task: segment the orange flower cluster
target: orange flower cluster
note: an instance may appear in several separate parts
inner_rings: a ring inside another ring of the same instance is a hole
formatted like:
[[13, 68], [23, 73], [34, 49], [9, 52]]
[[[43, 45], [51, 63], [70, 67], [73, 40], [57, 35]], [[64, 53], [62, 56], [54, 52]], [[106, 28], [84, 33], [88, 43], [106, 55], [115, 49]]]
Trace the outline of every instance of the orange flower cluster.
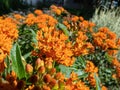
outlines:
[[[88, 88], [84, 83], [83, 81], [82, 83], [82, 81], [78, 79], [78, 75], [76, 73], [72, 72], [70, 76], [71, 77], [67, 79], [66, 82], [65, 90], [89, 90], [89, 86]], [[77, 82], [76, 83], [76, 81], [77, 81]]]
[[43, 30], [39, 30], [37, 34], [38, 46], [41, 53], [39, 54], [42, 55], [40, 54], [44, 55], [49, 58], [53, 58], [51, 59], [57, 61], [57, 62], [65, 65], [68, 66], [72, 65], [75, 60], [73, 56], [74, 55], [72, 51], [72, 47], [71, 42], [67, 42], [68, 37], [64, 35], [64, 33], [59, 30], [57, 31], [56, 29], [52, 28], [46, 28]]
[[95, 66], [93, 62], [91, 61], [87, 61], [86, 68], [85, 67], [85, 72], [89, 73], [88, 77], [87, 78], [91, 85], [94, 87], [96, 86], [96, 81], [94, 77], [94, 73], [96, 73], [98, 76], [97, 72], [98, 74], [98, 68], [96, 67]]
[[52, 17], [52, 16], [46, 14], [42, 14], [44, 13], [40, 10], [35, 10], [34, 13], [36, 14], [28, 14], [26, 18], [25, 23], [26, 24], [30, 26], [36, 24], [37, 24], [39, 29], [40, 29], [43, 28], [41, 29], [48, 27], [53, 27], [57, 24], [57, 20]]
[[0, 63], [2, 63], [7, 55], [9, 55], [10, 51], [10, 50], [12, 46], [13, 41], [17, 39], [18, 37], [18, 32], [17, 27], [13, 19], [8, 17], [4, 18], [0, 18]]
[[116, 34], [112, 32], [106, 27], [101, 27], [103, 28], [100, 28], [98, 32], [93, 34], [94, 41], [93, 39], [95, 46], [97, 46], [101, 48], [101, 49], [107, 51], [109, 55], [115, 55], [117, 52], [119, 48], [119, 46], [118, 42], [116, 38]]
[[89, 42], [87, 42], [88, 37], [81, 31], [78, 31], [78, 35], [76, 39], [76, 41], [73, 47], [73, 51], [75, 56], [84, 55], [94, 52], [94, 46]]
[[64, 17], [63, 23], [68, 29], [69, 30], [74, 32], [77, 31], [89, 32], [87, 31], [92, 32], [93, 32], [93, 27], [96, 25], [94, 23], [86, 20], [84, 20], [84, 18], [80, 16], [80, 17], [74, 15], [70, 16], [72, 15], [68, 15], [67, 17]]
[[67, 11], [62, 7], [58, 7], [54, 5], [53, 5], [50, 7], [52, 12], [53, 12], [57, 15], [61, 15], [63, 13], [67, 13]]
[[116, 58], [112, 60], [112, 64], [115, 68], [116, 70], [116, 74], [118, 75], [116, 75], [119, 80], [120, 78], [120, 62], [116, 59], [118, 58]]

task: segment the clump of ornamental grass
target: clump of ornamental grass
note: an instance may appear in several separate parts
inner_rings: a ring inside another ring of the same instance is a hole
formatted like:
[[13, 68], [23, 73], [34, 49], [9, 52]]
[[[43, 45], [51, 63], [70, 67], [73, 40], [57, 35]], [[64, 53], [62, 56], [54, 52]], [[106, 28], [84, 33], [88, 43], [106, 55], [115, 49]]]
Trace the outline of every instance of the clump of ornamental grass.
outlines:
[[119, 38], [120, 34], [119, 32], [120, 30], [119, 26], [120, 28], [120, 16], [119, 18], [120, 12], [120, 8], [107, 10], [100, 10], [100, 8], [97, 8], [95, 11], [94, 15], [93, 16], [90, 20], [91, 21], [95, 23], [96, 25], [95, 29], [96, 29], [103, 26], [108, 27], [111, 31], [115, 32], [118, 36]]

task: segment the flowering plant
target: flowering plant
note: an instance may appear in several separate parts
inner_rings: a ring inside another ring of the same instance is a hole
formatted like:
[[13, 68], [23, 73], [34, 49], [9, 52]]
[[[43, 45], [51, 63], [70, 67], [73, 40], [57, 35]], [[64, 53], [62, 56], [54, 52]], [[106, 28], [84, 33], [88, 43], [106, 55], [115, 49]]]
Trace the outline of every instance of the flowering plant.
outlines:
[[[6, 38], [10, 39], [10, 44], [2, 43], [0, 49], [2, 53], [0, 53], [1, 57], [0, 58], [0, 66], [4, 68], [1, 69], [0, 85], [0, 89], [11, 90], [96, 90], [104, 90], [119, 89], [120, 71], [120, 63], [116, 56], [118, 51], [120, 47], [120, 39], [116, 37], [116, 34], [111, 31], [106, 27], [102, 27], [94, 31], [95, 24], [89, 21], [83, 19], [83, 17], [79, 16], [72, 15], [63, 8], [52, 5], [50, 9], [50, 13], [48, 14], [43, 13], [41, 10], [35, 10], [34, 13], [31, 13], [25, 16], [22, 16], [18, 14], [13, 14], [12, 17], [8, 19], [9, 16], [1, 17], [0, 22], [5, 22], [4, 24], [2, 23], [0, 29], [1, 29], [0, 36], [5, 35]], [[8, 47], [11, 49], [4, 49], [3, 45], [13, 45]], [[9, 20], [10, 23], [6, 24], [5, 19]], [[12, 27], [5, 27], [9, 24]], [[12, 31], [8, 32], [8, 29]], [[5, 30], [2, 28], [6, 28]], [[2, 38], [3, 41], [6, 42]], [[8, 87], [5, 86], [8, 85]]]

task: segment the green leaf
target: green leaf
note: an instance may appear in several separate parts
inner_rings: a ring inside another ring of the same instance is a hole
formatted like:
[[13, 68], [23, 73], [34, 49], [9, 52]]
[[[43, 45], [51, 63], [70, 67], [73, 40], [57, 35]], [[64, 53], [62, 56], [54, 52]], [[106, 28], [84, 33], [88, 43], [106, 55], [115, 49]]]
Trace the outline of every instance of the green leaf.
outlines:
[[96, 81], [96, 90], [101, 90], [100, 84], [100, 80], [96, 74], [94, 74], [94, 77]]
[[16, 44], [14, 44], [12, 48], [10, 53], [10, 57], [12, 61], [12, 68], [16, 73], [17, 75], [18, 73], [18, 68], [16, 58]]
[[10, 73], [11, 69], [10, 64], [10, 60], [8, 56], [7, 56], [5, 60], [7, 65], [6, 71], [8, 72], [6, 73]]
[[80, 55], [77, 59], [77, 63], [78, 61], [80, 65], [84, 68], [86, 67], [86, 63], [84, 58], [81, 56]]
[[26, 53], [23, 57], [25, 58], [23, 59], [27, 59], [31, 54], [31, 52]]
[[68, 31], [66, 26], [60, 23], [58, 23], [58, 27], [62, 30], [63, 30], [63, 31], [65, 35], [69, 36], [69, 31]]
[[18, 69], [18, 76], [20, 79], [25, 78], [26, 74], [25, 76], [25, 70], [24, 66], [22, 62], [22, 58], [19, 46], [17, 43], [16, 48], [16, 57]]
[[2, 74], [2, 76], [6, 77], [9, 72], [10, 74], [11, 69], [10, 62], [10, 60], [8, 56], [5, 58], [5, 62], [7, 66]]
[[32, 29], [30, 29], [31, 32], [33, 37], [32, 38], [32, 42], [37, 44], [36, 34], [34, 30]]
[[12, 66], [13, 70], [17, 73], [18, 78], [21, 79], [26, 77], [26, 74], [24, 66], [22, 62], [22, 58], [19, 46], [18, 44], [15, 44], [12, 49], [11, 52]]
[[59, 68], [62, 73], [67, 77], [69, 77], [71, 72], [72, 72], [70, 68], [63, 65], [59, 65]]

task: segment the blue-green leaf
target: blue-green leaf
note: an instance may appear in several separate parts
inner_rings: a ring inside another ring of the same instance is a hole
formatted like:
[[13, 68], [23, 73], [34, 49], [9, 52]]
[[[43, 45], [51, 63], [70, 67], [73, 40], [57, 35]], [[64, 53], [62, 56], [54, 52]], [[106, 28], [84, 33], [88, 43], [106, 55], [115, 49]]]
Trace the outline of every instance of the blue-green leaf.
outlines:
[[24, 66], [22, 62], [22, 58], [19, 46], [17, 43], [16, 48], [16, 58], [18, 69], [18, 76], [20, 79], [25, 78], [26, 74], [25, 76], [25, 70]]
[[59, 65], [59, 68], [62, 73], [67, 77], [69, 77], [71, 72], [72, 72], [70, 68], [66, 66], [62, 65]]
[[26, 76], [26, 74], [24, 66], [22, 62], [22, 58], [19, 46], [18, 44], [15, 44], [12, 49], [11, 51], [11, 55], [10, 56], [12, 60], [12, 69], [16, 72], [19, 79], [25, 78]]
[[58, 23], [58, 27], [62, 30], [63, 30], [63, 31], [65, 35], [69, 36], [69, 31], [68, 31], [66, 26], [60, 23]]

